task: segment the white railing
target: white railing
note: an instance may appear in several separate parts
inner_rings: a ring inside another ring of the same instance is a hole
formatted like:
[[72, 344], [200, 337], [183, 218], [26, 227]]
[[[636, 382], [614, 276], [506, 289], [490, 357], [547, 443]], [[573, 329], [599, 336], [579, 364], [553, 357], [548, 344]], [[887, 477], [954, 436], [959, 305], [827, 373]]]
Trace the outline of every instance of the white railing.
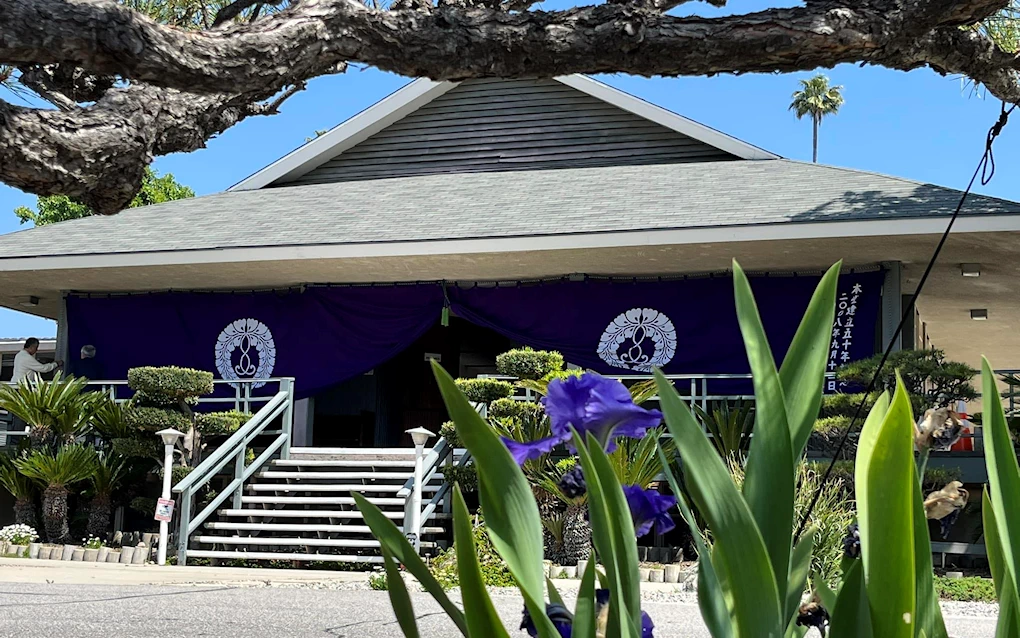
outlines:
[[449, 476], [444, 475], [443, 483], [426, 504], [422, 503], [422, 487], [433, 480], [443, 467], [464, 467], [471, 459], [470, 453], [463, 449], [459, 459], [456, 458], [456, 451], [446, 439], [440, 438], [434, 447], [421, 460], [421, 471], [417, 469], [418, 461], [417, 457], [415, 473], [409, 477], [397, 494], [398, 498], [405, 498], [404, 523], [403, 531], [416, 550], [420, 548], [421, 526], [435, 515], [438, 508], [442, 505], [444, 513], [451, 511], [451, 492], [452, 486]]
[[[211, 454], [207, 457], [186, 477], [171, 489], [179, 495], [178, 502], [179, 522], [177, 538], [178, 550], [178, 565], [186, 565], [190, 537], [227, 498], [232, 498], [233, 509], [240, 509], [244, 483], [279, 452], [279, 458], [285, 459], [289, 457], [292, 434], [294, 398], [293, 390], [294, 384], [293, 378], [275, 379], [279, 384], [279, 392], [266, 399], [265, 405]], [[234, 464], [232, 480], [197, 514], [192, 514], [192, 501], [200, 489], [206, 486], [232, 460]], [[250, 465], [246, 465], [245, 457], [249, 444], [259, 435], [278, 435]], [[266, 428], [281, 416], [281, 426], [279, 430], [266, 431]]]

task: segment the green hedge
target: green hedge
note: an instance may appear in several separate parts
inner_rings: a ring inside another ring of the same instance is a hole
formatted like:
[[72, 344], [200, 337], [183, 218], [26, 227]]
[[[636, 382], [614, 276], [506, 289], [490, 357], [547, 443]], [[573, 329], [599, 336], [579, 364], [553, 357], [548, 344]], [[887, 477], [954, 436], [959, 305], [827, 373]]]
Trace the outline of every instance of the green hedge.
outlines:
[[456, 384], [470, 402], [488, 404], [498, 399], [512, 396], [515, 387], [509, 382], [494, 379], [478, 378], [476, 379], [457, 379]]
[[[827, 436], [841, 436], [850, 424], [851, 416], [840, 415], [838, 416], [824, 417], [816, 421], [813, 428], [814, 431]], [[861, 419], [858, 425], [863, 425], [863, 419]]]
[[497, 369], [502, 374], [528, 380], [535, 380], [540, 379], [553, 372], [562, 370], [564, 363], [564, 358], [559, 352], [551, 351], [534, 350], [528, 347], [512, 350], [499, 355], [496, 360]]
[[[836, 393], [836, 394], [823, 395], [820, 415], [822, 418], [838, 416], [846, 416], [851, 417], [855, 414], [859, 404], [865, 396], [863, 393]], [[878, 397], [878, 393], [872, 393], [866, 400], [864, 408], [861, 413], [861, 423], [870, 411]]]
[[201, 413], [196, 415], [196, 428], [203, 434], [209, 435], [226, 434], [231, 434], [250, 419], [252, 415], [247, 413], [235, 410], [221, 412]]
[[498, 419], [507, 418], [520, 418], [529, 422], [540, 419], [545, 415], [544, 408], [540, 403], [528, 401], [520, 401], [510, 398], [502, 398], [493, 401], [489, 407], [488, 412], [489, 417]]
[[940, 598], [948, 600], [972, 602], [982, 602], [995, 603], [997, 599], [993, 580], [979, 577], [967, 577], [954, 579], [935, 576], [935, 588]]
[[444, 466], [442, 470], [445, 481], [458, 484], [463, 492], [476, 492], [478, 488], [478, 479], [476, 470], [473, 464], [463, 466]]
[[[922, 489], [926, 493], [940, 489], [950, 482], [961, 478], [963, 472], [958, 468], [931, 467], [926, 469]], [[841, 480], [852, 497], [854, 489], [854, 474], [855, 460], [838, 460], [833, 467], [832, 478]], [[829, 461], [808, 462], [809, 468], [822, 476], [827, 468]]]
[[157, 437], [153, 436], [151, 441], [132, 438], [117, 438], [112, 440], [113, 451], [120, 456], [129, 457], [137, 457], [157, 459], [162, 458], [162, 444]]
[[439, 435], [448, 442], [448, 444], [455, 448], [462, 448], [463, 444], [457, 431], [455, 423], [452, 421], [446, 421], [440, 428]]
[[[188, 476], [195, 468], [189, 466], [179, 465], [172, 465], [171, 476], [172, 484], [175, 485]], [[163, 474], [163, 469], [161, 466], [159, 474], [162, 479]]]
[[213, 373], [187, 368], [169, 366], [167, 367], [142, 367], [130, 369], [128, 373], [128, 383], [130, 388], [143, 394], [145, 398], [157, 402], [174, 403], [182, 399], [210, 394], [213, 390]]
[[190, 427], [190, 421], [186, 416], [177, 411], [163, 408], [142, 406], [128, 408], [124, 414], [125, 423], [130, 427], [152, 433], [168, 428], [172, 428], [186, 433]]

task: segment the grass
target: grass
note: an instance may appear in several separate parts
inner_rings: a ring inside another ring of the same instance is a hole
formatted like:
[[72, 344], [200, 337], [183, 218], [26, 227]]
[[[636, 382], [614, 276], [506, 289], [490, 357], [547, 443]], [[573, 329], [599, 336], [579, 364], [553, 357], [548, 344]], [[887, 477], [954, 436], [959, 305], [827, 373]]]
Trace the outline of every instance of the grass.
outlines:
[[935, 588], [941, 599], [948, 600], [970, 602], [997, 602], [993, 580], [979, 577], [968, 577], [953, 579], [940, 576], [935, 577]]

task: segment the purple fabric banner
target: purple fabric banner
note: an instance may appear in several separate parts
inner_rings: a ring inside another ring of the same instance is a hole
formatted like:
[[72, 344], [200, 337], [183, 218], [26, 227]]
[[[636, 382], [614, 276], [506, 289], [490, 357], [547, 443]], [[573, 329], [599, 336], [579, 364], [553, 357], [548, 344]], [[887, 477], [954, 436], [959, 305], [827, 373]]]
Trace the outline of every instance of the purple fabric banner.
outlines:
[[[731, 278], [722, 276], [692, 279], [630, 282], [611, 280], [564, 281], [512, 287], [449, 288], [454, 312], [474, 323], [489, 327], [512, 339], [539, 349], [558, 349], [568, 362], [608, 374], [645, 373], [656, 366], [671, 374], [742, 374], [749, 370], [736, 315]], [[841, 275], [838, 294], [837, 340], [833, 342], [833, 362], [840, 363], [873, 355], [883, 273], [873, 272]], [[782, 361], [820, 277], [813, 276], [769, 276], [750, 279], [760, 312], [777, 363]]]
[[213, 371], [218, 379], [296, 377], [297, 397], [305, 397], [372, 369], [407, 348], [439, 319], [444, 299], [440, 285], [414, 285], [317, 288], [288, 292], [222, 293], [169, 293], [103, 297], [69, 296], [67, 302], [70, 352], [75, 353], [86, 343], [97, 347], [96, 366], [103, 379], [125, 379], [128, 368], [155, 365], [175, 365]]

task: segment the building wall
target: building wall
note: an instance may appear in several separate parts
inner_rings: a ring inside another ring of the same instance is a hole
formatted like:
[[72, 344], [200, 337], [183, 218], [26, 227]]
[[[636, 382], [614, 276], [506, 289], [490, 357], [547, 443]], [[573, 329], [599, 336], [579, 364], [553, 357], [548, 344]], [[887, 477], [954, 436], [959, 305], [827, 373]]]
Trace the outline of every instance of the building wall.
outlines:
[[735, 159], [732, 155], [550, 79], [494, 80], [468, 80], [399, 121], [301, 177], [282, 186], [456, 172], [502, 171], [547, 168], [713, 161]]

